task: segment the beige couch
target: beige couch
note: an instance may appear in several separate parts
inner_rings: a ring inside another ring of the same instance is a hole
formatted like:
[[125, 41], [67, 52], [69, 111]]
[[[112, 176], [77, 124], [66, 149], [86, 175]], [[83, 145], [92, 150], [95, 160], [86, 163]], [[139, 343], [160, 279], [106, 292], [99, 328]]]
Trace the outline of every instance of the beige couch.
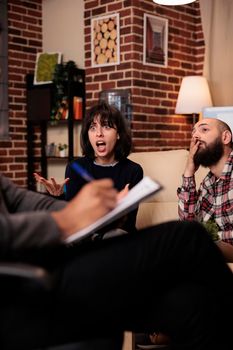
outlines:
[[[158, 181], [164, 188], [154, 196], [150, 198], [145, 202], [140, 204], [137, 219], [137, 228], [141, 228], [174, 219], [178, 219], [177, 198], [176, 190], [181, 183], [182, 176], [188, 156], [188, 151], [183, 149], [178, 150], [133, 153], [128, 157], [141, 165], [144, 171], [144, 175], [148, 175]], [[128, 332], [125, 334], [123, 350], [133, 350], [133, 338], [132, 333]], [[196, 174], [196, 181], [198, 186], [199, 184], [206, 174], [208, 170], [204, 168], [200, 168]]]
[[[148, 175], [160, 183], [164, 188], [154, 196], [150, 198], [145, 202], [140, 204], [137, 219], [137, 228], [142, 228], [151, 225], [174, 219], [178, 219], [177, 200], [177, 195], [176, 191], [181, 182], [182, 176], [188, 156], [188, 151], [183, 149], [178, 150], [145, 152], [132, 153], [129, 157], [132, 160], [140, 164], [144, 171], [144, 175]], [[208, 171], [206, 168], [200, 168], [196, 174], [196, 181], [198, 186]]]

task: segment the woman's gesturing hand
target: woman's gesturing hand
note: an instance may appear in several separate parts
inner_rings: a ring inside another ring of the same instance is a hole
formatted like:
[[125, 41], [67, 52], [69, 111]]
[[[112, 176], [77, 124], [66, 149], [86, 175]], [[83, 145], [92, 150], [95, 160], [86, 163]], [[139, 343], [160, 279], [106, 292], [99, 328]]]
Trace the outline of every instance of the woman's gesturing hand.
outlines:
[[51, 181], [48, 180], [41, 176], [37, 173], [33, 173], [34, 177], [37, 182], [42, 184], [51, 195], [55, 196], [59, 196], [64, 193], [64, 188], [65, 184], [69, 181], [69, 178], [67, 178], [63, 181], [61, 183], [57, 183], [57, 182], [54, 177], [51, 177]]

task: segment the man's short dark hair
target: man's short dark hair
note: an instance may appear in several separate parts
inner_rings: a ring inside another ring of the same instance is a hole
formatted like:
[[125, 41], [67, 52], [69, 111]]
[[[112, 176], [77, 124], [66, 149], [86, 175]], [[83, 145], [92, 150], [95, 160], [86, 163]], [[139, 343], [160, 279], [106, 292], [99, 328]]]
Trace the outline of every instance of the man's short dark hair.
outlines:
[[115, 148], [115, 159], [119, 161], [120, 160], [127, 158], [127, 157], [131, 151], [132, 145], [131, 133], [129, 127], [125, 118], [121, 113], [114, 105], [110, 105], [106, 102], [101, 100], [99, 103], [91, 108], [83, 120], [81, 134], [81, 143], [82, 151], [83, 155], [87, 156], [92, 159], [96, 158], [95, 157], [94, 151], [89, 140], [88, 131], [95, 117], [99, 117], [101, 125], [107, 124], [111, 127], [116, 129], [119, 136]]

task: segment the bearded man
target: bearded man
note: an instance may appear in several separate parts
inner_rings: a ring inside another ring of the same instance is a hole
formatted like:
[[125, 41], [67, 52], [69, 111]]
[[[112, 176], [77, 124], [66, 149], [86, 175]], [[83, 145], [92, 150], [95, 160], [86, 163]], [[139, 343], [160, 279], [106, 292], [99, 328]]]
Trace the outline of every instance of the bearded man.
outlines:
[[[221, 120], [209, 118], [205, 118], [197, 122], [193, 129], [189, 155], [187, 161], [182, 180], [182, 186], [177, 190], [178, 198], [178, 212], [181, 220], [195, 220], [206, 223], [210, 221], [217, 225], [219, 240], [217, 243], [223, 252], [225, 257], [228, 262], [233, 262], [233, 159], [232, 132], [228, 125]], [[195, 173], [200, 165], [206, 167], [210, 170], [200, 185], [198, 191], [196, 190], [195, 177]]]

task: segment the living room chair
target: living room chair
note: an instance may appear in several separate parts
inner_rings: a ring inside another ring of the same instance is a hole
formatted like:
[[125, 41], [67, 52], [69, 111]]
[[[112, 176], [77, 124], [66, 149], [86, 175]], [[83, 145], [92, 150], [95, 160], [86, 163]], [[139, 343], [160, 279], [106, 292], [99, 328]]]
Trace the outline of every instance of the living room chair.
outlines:
[[[27, 264], [13, 263], [9, 262], [3, 263], [0, 263], [0, 281], [1, 285], [0, 289], [1, 303], [6, 304], [6, 298], [10, 299], [15, 297], [21, 296], [26, 298], [32, 296], [35, 298], [38, 296], [48, 292], [53, 287], [53, 278], [46, 270], [40, 267]], [[53, 346], [49, 346], [45, 348], [37, 347], [30, 348], [22, 344], [18, 344], [18, 350], [96, 350], [121, 350], [123, 341], [123, 333], [116, 336], [94, 339], [90, 339], [79, 341], [80, 342]], [[11, 345], [6, 343], [5, 338], [3, 343], [0, 334], [0, 348], [4, 350], [12, 350]], [[10, 334], [8, 339], [14, 338], [14, 334]], [[27, 335], [27, 329], [25, 331]], [[0, 309], [1, 311], [1, 304]]]

